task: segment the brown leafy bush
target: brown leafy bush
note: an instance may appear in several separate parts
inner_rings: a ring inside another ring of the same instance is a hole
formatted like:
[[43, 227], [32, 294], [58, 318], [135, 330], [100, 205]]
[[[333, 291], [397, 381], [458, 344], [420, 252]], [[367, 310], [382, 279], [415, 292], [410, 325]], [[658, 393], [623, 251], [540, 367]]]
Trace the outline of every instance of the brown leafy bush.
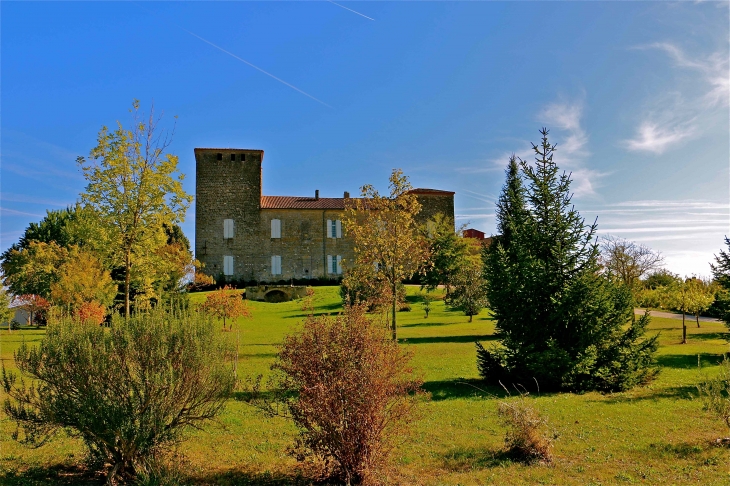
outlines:
[[524, 393], [517, 398], [507, 401], [503, 401], [498, 404], [498, 415], [508, 430], [505, 439], [505, 443], [508, 453], [518, 460], [530, 463], [537, 462], [548, 463], [552, 461], [552, 453], [553, 443], [556, 436], [550, 429], [548, 422], [533, 405], [528, 395]]
[[420, 390], [421, 381], [413, 378], [410, 362], [411, 356], [390, 339], [386, 329], [368, 319], [363, 306], [346, 307], [343, 314], [336, 317], [308, 316], [301, 333], [286, 337], [273, 369], [279, 372], [276, 386], [281, 390], [285, 408], [301, 431], [292, 452], [300, 462], [307, 459], [324, 462], [325, 473], [329, 478], [345, 484], [370, 484], [374, 483], [397, 439], [403, 436], [405, 427], [413, 418], [414, 407], [422, 394]]

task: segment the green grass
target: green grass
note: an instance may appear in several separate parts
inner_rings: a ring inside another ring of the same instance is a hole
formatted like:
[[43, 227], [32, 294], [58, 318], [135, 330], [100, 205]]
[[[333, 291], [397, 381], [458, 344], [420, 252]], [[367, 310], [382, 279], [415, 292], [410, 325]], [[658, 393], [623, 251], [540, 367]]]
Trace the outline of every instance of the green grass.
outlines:
[[[555, 463], [550, 466], [526, 466], [514, 463], [500, 453], [505, 433], [496, 416], [497, 398], [486, 396], [468, 384], [477, 382], [474, 340], [490, 341], [495, 327], [486, 310], [469, 324], [467, 316], [446, 309], [441, 301], [436, 301], [427, 320], [417, 303], [411, 312], [398, 313], [401, 344], [414, 352], [414, 365], [425, 381], [424, 387], [433, 398], [422, 406], [420, 417], [396, 450], [391, 481], [400, 484], [493, 484], [497, 485], [544, 484], [606, 485], [623, 484], [730, 484], [730, 449], [714, 446], [714, 439], [730, 435], [723, 425], [703, 410], [694, 385], [704, 377], [711, 376], [728, 348], [726, 328], [721, 324], [703, 323], [700, 329], [689, 325], [689, 343], [681, 346], [681, 320], [652, 318], [651, 332], [660, 332], [659, 362], [662, 368], [659, 378], [650, 385], [624, 393], [544, 394], [536, 398], [536, 403], [561, 435], [555, 445]], [[192, 434], [178, 450], [185, 460], [185, 472], [198, 484], [289, 484], [300, 480], [297, 464], [286, 452], [297, 430], [286, 419], [266, 417], [238, 396], [231, 399], [219, 422]], [[77, 440], [61, 435], [39, 449], [30, 449], [9, 439], [15, 425], [3, 416], [0, 422], [0, 484], [78, 484], [83, 449]], [[267, 373], [284, 335], [296, 331], [304, 318], [300, 302], [273, 304], [252, 302], [253, 319], [239, 322], [242, 334], [240, 371], [245, 378]], [[32, 343], [41, 340], [44, 330], [29, 329], [16, 332], [0, 331], [0, 356], [7, 367], [13, 369], [12, 354], [22, 340]], [[337, 287], [316, 288], [316, 313], [337, 313], [340, 309]], [[192, 301], [204, 300], [204, 294], [193, 294]], [[703, 368], [697, 368], [698, 354]]]

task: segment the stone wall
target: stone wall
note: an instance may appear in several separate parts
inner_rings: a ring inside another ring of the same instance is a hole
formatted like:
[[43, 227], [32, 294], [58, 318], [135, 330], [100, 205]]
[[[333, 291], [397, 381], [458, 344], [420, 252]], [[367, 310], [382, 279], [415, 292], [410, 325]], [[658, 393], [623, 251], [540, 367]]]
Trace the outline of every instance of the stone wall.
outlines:
[[[327, 238], [326, 220], [342, 220], [343, 209], [273, 209], [261, 207], [261, 182], [263, 151], [231, 149], [195, 149], [196, 171], [195, 255], [204, 265], [203, 272], [214, 277], [219, 283], [223, 282], [224, 256], [233, 256], [233, 275], [226, 279], [266, 282], [312, 279], [341, 278], [327, 267], [327, 255], [341, 256], [343, 267], [353, 259], [353, 246], [349, 238]], [[423, 209], [416, 219], [421, 225], [440, 212], [453, 219], [454, 213], [453, 193], [428, 189], [414, 190]], [[271, 219], [281, 220], [281, 238], [271, 238]], [[224, 222], [227, 218], [233, 220], [233, 238], [224, 238]], [[281, 256], [281, 274], [272, 274], [272, 256]], [[344, 200], [334, 205], [344, 208]]]

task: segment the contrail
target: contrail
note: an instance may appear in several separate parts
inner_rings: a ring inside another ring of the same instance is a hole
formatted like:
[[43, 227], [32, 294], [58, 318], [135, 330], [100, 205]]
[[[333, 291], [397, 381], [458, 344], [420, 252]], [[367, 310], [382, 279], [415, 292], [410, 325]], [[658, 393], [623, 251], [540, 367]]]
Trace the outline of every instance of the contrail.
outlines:
[[304, 95], [330, 108], [334, 108], [332, 106], [294, 86], [257, 66], [241, 58], [217, 45], [194, 33], [182, 27], [177, 26], [182, 30], [208, 44], [257, 70]]
[[337, 6], [347, 10], [363, 17], [372, 21], [376, 20], [356, 11], [339, 4], [333, 1], [329, 0], [328, 0], [330, 4], [331, 3]]
[[[219, 46], [196, 34], [176, 24], [169, 22], [187, 33], [212, 46], [266, 75], [319, 103], [329, 108], [333, 108], [332, 106], [313, 96], [300, 89], [255, 65], [226, 50]], [[155, 13], [146, 8], [141, 5], [138, 5], [154, 15]]]

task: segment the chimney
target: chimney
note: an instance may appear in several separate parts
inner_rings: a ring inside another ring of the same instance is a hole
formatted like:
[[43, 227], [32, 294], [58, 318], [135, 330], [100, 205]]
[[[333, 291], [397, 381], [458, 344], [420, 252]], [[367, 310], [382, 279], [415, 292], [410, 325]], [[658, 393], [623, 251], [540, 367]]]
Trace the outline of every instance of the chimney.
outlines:
[[317, 190], [319, 189], [315, 190], [315, 200], [319, 200], [319, 190]]
[[350, 195], [348, 191], [345, 191], [344, 194], [344, 198], [346, 199], [350, 198]]

